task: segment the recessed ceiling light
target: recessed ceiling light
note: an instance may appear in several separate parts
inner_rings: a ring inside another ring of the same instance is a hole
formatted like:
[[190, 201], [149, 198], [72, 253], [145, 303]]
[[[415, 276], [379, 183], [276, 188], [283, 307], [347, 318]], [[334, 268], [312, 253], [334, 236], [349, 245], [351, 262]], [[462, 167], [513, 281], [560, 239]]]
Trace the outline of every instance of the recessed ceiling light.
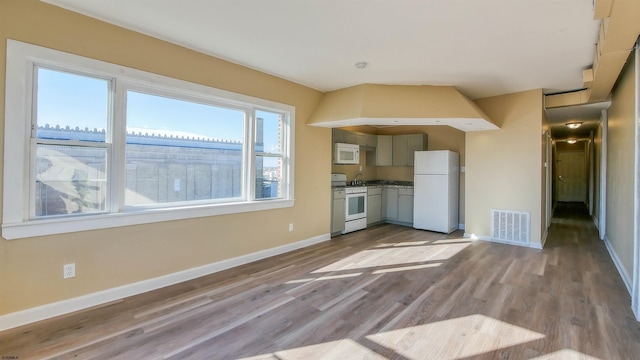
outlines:
[[570, 144], [574, 144], [578, 141], [575, 139], [567, 139], [566, 142]]
[[582, 126], [583, 123], [581, 122], [572, 122], [564, 124], [571, 129], [576, 129]]
[[363, 61], [361, 62], [357, 62], [355, 65], [356, 68], [359, 69], [363, 69], [367, 67], [368, 63]]

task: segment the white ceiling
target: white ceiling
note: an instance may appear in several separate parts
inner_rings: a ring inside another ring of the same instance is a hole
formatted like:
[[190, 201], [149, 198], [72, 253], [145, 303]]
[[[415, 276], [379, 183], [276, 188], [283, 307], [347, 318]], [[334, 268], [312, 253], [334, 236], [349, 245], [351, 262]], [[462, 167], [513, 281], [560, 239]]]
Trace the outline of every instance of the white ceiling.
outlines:
[[[426, 85], [453, 85], [472, 99], [539, 88], [547, 93], [583, 88], [582, 71], [592, 65], [599, 21], [593, 20], [593, 0], [225, 0], [44, 0], [51, 3], [127, 28], [290, 80], [323, 91], [333, 90], [364, 83]], [[356, 69], [354, 64], [361, 61], [369, 63], [365, 69]]]

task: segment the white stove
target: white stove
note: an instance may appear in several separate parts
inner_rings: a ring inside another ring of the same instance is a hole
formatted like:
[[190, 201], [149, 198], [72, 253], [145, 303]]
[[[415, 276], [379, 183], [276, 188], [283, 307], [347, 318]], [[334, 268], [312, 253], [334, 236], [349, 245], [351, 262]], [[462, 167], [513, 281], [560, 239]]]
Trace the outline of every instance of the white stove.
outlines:
[[344, 234], [366, 228], [367, 224], [367, 186], [347, 186], [346, 175], [342, 174], [332, 174], [332, 186], [345, 186], [345, 211], [345, 229], [342, 233]]
[[348, 194], [367, 193], [367, 187], [365, 186], [349, 186], [345, 188], [345, 193]]

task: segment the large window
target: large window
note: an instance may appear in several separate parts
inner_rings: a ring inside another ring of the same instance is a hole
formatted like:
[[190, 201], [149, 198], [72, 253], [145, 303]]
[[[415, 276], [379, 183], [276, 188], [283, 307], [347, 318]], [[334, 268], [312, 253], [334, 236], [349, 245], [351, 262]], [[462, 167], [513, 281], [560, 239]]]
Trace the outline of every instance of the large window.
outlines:
[[253, 115], [244, 109], [223, 107], [216, 104], [200, 103], [185, 99], [180, 99], [133, 91], [127, 91], [126, 138], [126, 181], [124, 201], [126, 206], [166, 204], [200, 200], [234, 201], [243, 199], [243, 153], [245, 120]]
[[3, 236], [8, 239], [38, 235], [285, 207], [293, 204], [292, 157], [293, 107], [80, 57], [9, 40], [7, 55], [7, 112], [5, 124], [5, 160], [3, 214]]

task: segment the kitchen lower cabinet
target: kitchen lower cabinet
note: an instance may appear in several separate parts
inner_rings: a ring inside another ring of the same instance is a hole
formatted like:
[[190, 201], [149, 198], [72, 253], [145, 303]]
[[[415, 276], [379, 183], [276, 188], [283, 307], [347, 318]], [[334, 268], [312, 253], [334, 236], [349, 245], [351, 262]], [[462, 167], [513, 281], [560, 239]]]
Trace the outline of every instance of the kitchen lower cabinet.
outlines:
[[414, 198], [413, 189], [403, 188], [399, 189], [398, 202], [398, 221], [402, 223], [413, 225], [413, 212]]
[[386, 203], [385, 220], [398, 220], [398, 200], [399, 188], [394, 186], [388, 186], [384, 188], [385, 192]]
[[332, 213], [331, 230], [331, 234], [340, 234], [345, 228], [346, 212], [345, 199], [346, 197], [344, 189], [334, 189], [332, 199]]
[[412, 187], [400, 186], [385, 186], [383, 190], [383, 202], [385, 205], [385, 210], [384, 219], [386, 222], [408, 226], [413, 226], [413, 203], [414, 199]]
[[382, 187], [368, 187], [367, 206], [367, 225], [374, 224], [382, 221]]

